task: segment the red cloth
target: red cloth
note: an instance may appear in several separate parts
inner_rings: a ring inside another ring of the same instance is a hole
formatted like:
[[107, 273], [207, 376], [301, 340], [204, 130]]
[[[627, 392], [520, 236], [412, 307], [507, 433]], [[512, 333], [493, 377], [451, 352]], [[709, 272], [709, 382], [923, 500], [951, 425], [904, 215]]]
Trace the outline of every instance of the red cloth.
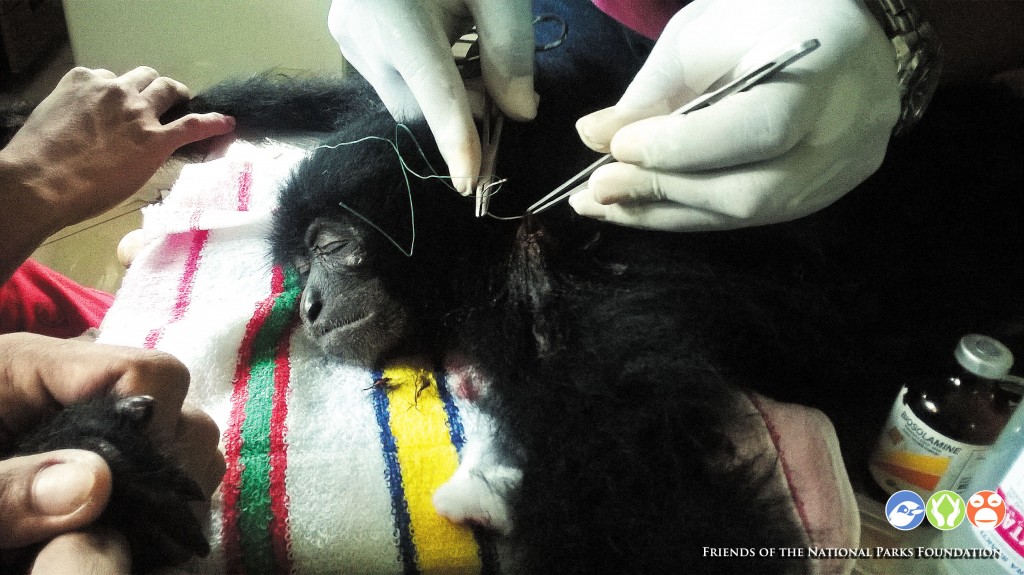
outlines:
[[112, 303], [114, 296], [106, 292], [83, 286], [45, 266], [29, 259], [17, 269], [9, 280], [0, 287], [0, 333], [29, 332], [61, 338], [75, 337], [92, 327], [97, 327]]
[[680, 0], [593, 0], [594, 4], [602, 11], [629, 28], [651, 39], [657, 39], [661, 34], [667, 23], [687, 2]]

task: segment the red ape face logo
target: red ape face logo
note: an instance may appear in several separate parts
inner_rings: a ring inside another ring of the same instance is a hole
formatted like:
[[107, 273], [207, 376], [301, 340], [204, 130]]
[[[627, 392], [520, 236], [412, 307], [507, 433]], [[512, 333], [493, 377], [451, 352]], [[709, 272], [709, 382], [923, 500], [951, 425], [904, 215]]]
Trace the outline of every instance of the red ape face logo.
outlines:
[[993, 491], [986, 490], [975, 493], [968, 501], [966, 508], [967, 519], [978, 529], [992, 529], [1001, 523], [1006, 513], [1005, 503], [1000, 495]]

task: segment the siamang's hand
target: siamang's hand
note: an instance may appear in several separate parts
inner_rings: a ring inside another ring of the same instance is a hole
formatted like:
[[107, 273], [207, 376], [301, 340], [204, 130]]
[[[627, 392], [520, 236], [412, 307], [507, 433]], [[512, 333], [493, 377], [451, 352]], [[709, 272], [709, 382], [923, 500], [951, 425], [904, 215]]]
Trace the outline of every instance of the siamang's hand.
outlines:
[[470, 100], [453, 60], [451, 44], [475, 24], [479, 35], [482, 74], [486, 90], [506, 115], [517, 120], [530, 120], [536, 115], [537, 97], [533, 90], [533, 58], [534, 46], [530, 2], [526, 0], [436, 0], [429, 2], [410, 0], [377, 0], [369, 2], [334, 0], [329, 17], [329, 26], [345, 57], [372, 85], [394, 117], [400, 121], [415, 117], [425, 117], [453, 177], [456, 188], [465, 195], [474, 189], [481, 162], [480, 139], [472, 120]]
[[[42, 337], [31, 334], [0, 335], [0, 452], [13, 453], [34, 447], [47, 450], [59, 447], [87, 448], [56, 450], [37, 455], [23, 455], [0, 461], [0, 563], [25, 560], [26, 548], [44, 542], [34, 572], [72, 572], [87, 560], [102, 566], [124, 564], [126, 547], [108, 533], [82, 530], [102, 515], [109, 523], [127, 520], [126, 534], [133, 544], [140, 538], [155, 538], [151, 524], [184, 542], [184, 549], [201, 550], [195, 536], [199, 525], [184, 501], [197, 498], [208, 499], [223, 475], [223, 459], [216, 447], [219, 435], [215, 424], [204, 413], [182, 406], [189, 382], [188, 370], [174, 358], [161, 352]], [[185, 475], [155, 451], [144, 445], [151, 441], [177, 460]], [[158, 486], [137, 476], [159, 466]], [[110, 400], [111, 396], [152, 396], [150, 400]], [[167, 524], [183, 526], [184, 539], [168, 531]], [[174, 548], [155, 550], [168, 559]]]
[[[867, 9], [857, 0], [698, 0], [682, 10], [671, 20], [646, 63], [618, 103], [580, 119], [577, 126], [583, 140], [593, 149], [611, 153], [619, 161], [600, 168], [569, 202], [579, 214], [635, 227], [680, 231], [732, 228], [778, 222], [801, 217], [831, 204], [875, 171], [881, 162], [900, 109], [893, 47]], [[774, 79], [702, 110], [682, 116], [666, 115], [711, 88], [714, 81], [727, 72], [737, 76], [787, 48], [807, 39], [819, 39], [821, 48], [781, 71]]]

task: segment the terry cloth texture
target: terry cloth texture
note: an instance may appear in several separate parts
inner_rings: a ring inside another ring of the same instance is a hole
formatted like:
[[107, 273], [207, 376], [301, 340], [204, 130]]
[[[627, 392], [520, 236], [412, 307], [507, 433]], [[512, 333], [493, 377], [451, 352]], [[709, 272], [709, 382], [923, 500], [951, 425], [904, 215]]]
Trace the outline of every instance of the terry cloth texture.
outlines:
[[431, 495], [458, 467], [460, 448], [479, 428], [474, 410], [448, 392], [445, 376], [412, 360], [377, 373], [324, 357], [298, 327], [296, 308], [301, 291], [295, 271], [271, 264], [266, 236], [278, 186], [304, 152], [282, 144], [255, 145], [237, 142], [216, 160], [185, 166], [167, 201], [144, 211], [145, 244], [134, 261], [101, 328], [100, 342], [156, 348], [173, 354], [188, 365], [193, 377], [188, 400], [209, 412], [220, 425], [227, 469], [211, 518], [211, 557], [186, 566], [186, 571], [202, 573], [497, 573], [497, 553], [486, 538], [439, 517], [431, 505]]

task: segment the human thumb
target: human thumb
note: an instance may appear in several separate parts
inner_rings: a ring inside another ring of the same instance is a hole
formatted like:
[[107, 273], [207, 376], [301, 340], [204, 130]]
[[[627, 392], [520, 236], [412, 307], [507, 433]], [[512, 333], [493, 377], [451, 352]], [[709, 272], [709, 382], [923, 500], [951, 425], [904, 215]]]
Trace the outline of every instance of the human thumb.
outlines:
[[641, 110], [631, 109], [624, 109], [618, 106], [611, 106], [597, 111], [582, 117], [576, 122], [576, 129], [583, 143], [595, 151], [603, 153], [609, 153], [612, 138], [619, 129], [636, 121], [652, 115]]
[[110, 470], [103, 458], [93, 452], [82, 450], [59, 450], [36, 455], [22, 456], [0, 461], [0, 515], [3, 519], [0, 525], [0, 548], [15, 548], [51, 538], [59, 534], [85, 526], [96, 520], [102, 512], [110, 496], [112, 481]]
[[684, 71], [680, 69], [677, 55], [667, 53], [669, 49], [659, 43], [620, 99], [614, 106], [598, 110], [579, 119], [576, 124], [577, 131], [584, 144], [596, 151], [606, 153], [610, 151], [612, 138], [622, 127], [645, 118], [668, 114], [700, 93], [686, 85]]

